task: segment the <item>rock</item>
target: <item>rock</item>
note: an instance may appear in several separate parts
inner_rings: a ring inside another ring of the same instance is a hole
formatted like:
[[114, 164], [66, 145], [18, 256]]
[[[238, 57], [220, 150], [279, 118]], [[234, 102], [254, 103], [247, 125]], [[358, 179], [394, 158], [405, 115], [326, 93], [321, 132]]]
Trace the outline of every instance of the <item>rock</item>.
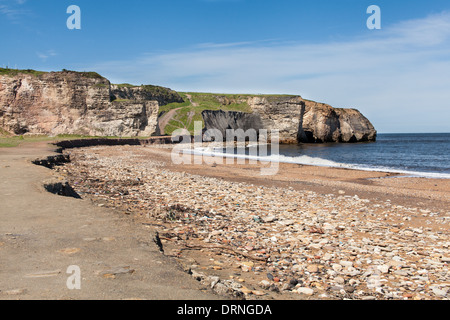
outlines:
[[435, 296], [436, 295], [438, 297], [442, 298], [446, 296], [448, 292], [449, 288], [441, 289], [437, 287], [433, 287], [432, 290]]
[[300, 142], [350, 142], [375, 141], [377, 133], [372, 124], [358, 111], [354, 109], [335, 109], [328, 105], [314, 102], [306, 101], [306, 106], [302, 126], [304, 134]]
[[277, 220], [277, 217], [272, 215], [272, 216], [263, 217], [262, 219], [265, 223], [269, 223], [273, 222]]
[[29, 291], [26, 289], [15, 289], [11, 290], [9, 290], [2, 292], [6, 295], [13, 296], [19, 295], [23, 295], [27, 293]]
[[[147, 217], [164, 238], [180, 253], [179, 248], [209, 240], [209, 245], [189, 253], [211, 258], [188, 262], [194, 277], [207, 286], [212, 282], [194, 271], [204, 270], [210, 275], [214, 273], [210, 265], [217, 265], [230, 272], [234, 279], [245, 278], [247, 292], [257, 288], [265, 292], [281, 290], [280, 299], [299, 288], [311, 289], [317, 293], [328, 292], [331, 298], [370, 299], [366, 296], [382, 299], [416, 299], [420, 293], [420, 299], [442, 299], [448, 296], [447, 284], [448, 232], [445, 228], [447, 222], [445, 210], [434, 216], [416, 217], [417, 210], [396, 205], [394, 201], [368, 202], [350, 195], [319, 194], [311, 191], [298, 191], [293, 188], [260, 186], [171, 171], [145, 155], [159, 151], [129, 146], [116, 149], [103, 147], [70, 150], [72, 163], [64, 164], [64, 168], [72, 175], [78, 190], [88, 199], [100, 198], [102, 203], [112, 204], [119, 209], [123, 206], [138, 217], [141, 212], [156, 212], [157, 216]], [[238, 286], [221, 279], [214, 287], [221, 283], [230, 289], [229, 294], [236, 296]], [[17, 241], [21, 235], [0, 235], [6, 247], [9, 241]], [[291, 226], [278, 223], [264, 223], [264, 217], [272, 217], [266, 221], [296, 221]], [[311, 232], [312, 228], [322, 229], [326, 232]], [[404, 230], [410, 231], [414, 236], [404, 236]], [[402, 219], [406, 216], [412, 216], [412, 222]], [[399, 232], [393, 233], [391, 228], [400, 228]], [[135, 184], [137, 176], [142, 180]], [[255, 216], [261, 217], [261, 221], [255, 220]], [[241, 274], [241, 270], [253, 273]], [[116, 180], [110, 177], [125, 177]], [[180, 255], [188, 255], [186, 250]]]
[[330, 261], [333, 257], [333, 255], [329, 253], [327, 253], [321, 258], [325, 261]]
[[197, 272], [198, 271], [192, 270], [192, 274], [191, 275], [194, 279], [198, 281], [202, 281], [206, 278], [205, 274]]
[[290, 283], [286, 283], [282, 285], [281, 290], [282, 291], [290, 291], [294, 289], [296, 287]]
[[[254, 134], [249, 137], [250, 141], [258, 141], [258, 134], [259, 130], [264, 129], [261, 119], [258, 114], [230, 111], [226, 112], [221, 110], [206, 110], [201, 113], [205, 124], [205, 133], [203, 137], [204, 141], [220, 141], [218, 140], [226, 141], [227, 137], [227, 130], [235, 130], [234, 133], [238, 141], [246, 141], [246, 133], [253, 132]], [[219, 133], [221, 139], [218, 139]]]
[[379, 275], [373, 275], [368, 278], [367, 279], [367, 288], [370, 290], [375, 290], [381, 286], [381, 279]]
[[345, 283], [345, 279], [341, 277], [338, 277], [334, 278], [334, 281], [339, 284], [343, 284]]
[[56, 270], [52, 271], [46, 271], [38, 272], [30, 274], [25, 275], [26, 278], [42, 278], [58, 276], [63, 271], [59, 270]]
[[354, 109], [336, 109], [328, 105], [305, 100], [298, 96], [273, 97], [269, 96], [267, 97], [252, 97], [248, 98], [247, 102], [254, 114], [259, 115], [263, 128], [268, 130], [275, 129], [279, 130], [280, 139], [281, 143], [316, 142], [343, 142], [374, 141], [376, 138], [376, 131], [370, 122], [358, 111]]
[[69, 255], [75, 254], [81, 251], [81, 249], [79, 248], [64, 248], [66, 249], [62, 249], [58, 251], [58, 252]]
[[379, 265], [378, 267], [377, 265], [377, 269], [382, 273], [385, 274], [389, 273], [390, 267], [391, 266], [385, 265]]
[[271, 284], [270, 282], [266, 280], [262, 280], [259, 284], [262, 289], [267, 290], [270, 288]]
[[[157, 131], [159, 103], [182, 102], [182, 98], [176, 92], [163, 88], [135, 87], [134, 89], [114, 86], [106, 79], [95, 73], [65, 71], [45, 73], [34, 75], [27, 73], [19, 73], [15, 75], [0, 75], [0, 124], [3, 129], [18, 135], [29, 134], [45, 134], [54, 136], [60, 134], [72, 134], [96, 136], [149, 136]], [[122, 91], [124, 98], [119, 101], [113, 101], [118, 96], [122, 97]]]
[[307, 295], [308, 296], [312, 296], [314, 294], [314, 290], [310, 288], [302, 287], [300, 288], [298, 288], [297, 291], [299, 294]]
[[340, 265], [344, 267], [348, 268], [353, 266], [353, 262], [349, 261], [340, 261]]
[[101, 271], [100, 274], [102, 277], [107, 278], [113, 279], [118, 275], [132, 274], [136, 271], [129, 266], [117, 266], [119, 267], [114, 267], [111, 269], [105, 271]]
[[295, 286], [301, 282], [296, 279], [291, 279], [289, 282], [290, 285]]
[[311, 273], [315, 273], [319, 272], [319, 267], [317, 265], [313, 264], [314, 265], [308, 265], [307, 270], [307, 271]]
[[248, 289], [248, 288], [244, 286], [240, 288], [240, 291], [245, 294], [247, 295], [252, 293], [253, 290]]
[[217, 294], [221, 296], [227, 296], [231, 294], [232, 292], [232, 291], [229, 287], [224, 284], [219, 282], [214, 286], [213, 291]]
[[356, 290], [355, 289], [353, 286], [347, 285], [345, 287], [344, 285], [344, 290], [348, 293], [352, 293]]
[[219, 284], [220, 278], [221, 277], [214, 276], [210, 277], [209, 278], [211, 288], [215, 288], [214, 287], [218, 282]]
[[333, 270], [337, 272], [341, 272], [343, 268], [344, 267], [340, 264], [333, 264], [332, 267]]

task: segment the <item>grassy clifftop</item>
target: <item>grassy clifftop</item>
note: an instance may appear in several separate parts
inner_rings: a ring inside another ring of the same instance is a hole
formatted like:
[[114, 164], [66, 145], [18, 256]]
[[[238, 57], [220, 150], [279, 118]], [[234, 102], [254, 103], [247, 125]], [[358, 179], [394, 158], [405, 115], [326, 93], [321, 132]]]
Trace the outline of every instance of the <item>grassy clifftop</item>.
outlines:
[[21, 74], [31, 75], [36, 76], [42, 75], [48, 73], [46, 72], [33, 70], [31, 69], [22, 70], [18, 69], [0, 68], [0, 75], [5, 76], [15, 76]]
[[184, 101], [183, 103], [173, 103], [160, 107], [160, 113], [167, 113], [172, 110], [176, 110], [172, 118], [164, 128], [164, 133], [170, 135], [175, 129], [186, 129], [192, 133], [194, 130], [194, 121], [201, 121], [203, 126], [202, 112], [205, 110], [213, 110], [234, 111], [250, 113], [253, 112], [247, 101], [252, 97], [262, 97], [273, 100], [296, 97], [293, 95], [266, 95], [244, 94], [226, 94], [210, 93], [188, 92], [178, 92], [182, 97]]
[[[51, 72], [39, 71], [31, 69], [18, 69], [0, 68], [0, 75], [5, 76], [16, 76], [20, 74], [36, 76], [40, 76], [45, 74], [49, 74]], [[78, 74], [83, 77], [98, 79], [105, 79], [104, 77], [99, 74], [95, 72], [90, 72], [82, 71], [84, 72], [72, 71], [64, 69], [60, 72], [63, 73], [71, 73]]]
[[173, 110], [173, 117], [168, 122], [164, 129], [164, 133], [170, 135], [175, 129], [186, 129], [192, 133], [194, 130], [194, 122], [199, 121], [203, 123], [202, 112], [205, 110], [219, 110], [230, 111], [253, 112], [247, 103], [247, 99], [244, 95], [224, 94], [201, 93], [187, 92], [179, 92], [184, 101], [181, 103], [173, 103], [160, 107], [160, 113], [166, 113]]

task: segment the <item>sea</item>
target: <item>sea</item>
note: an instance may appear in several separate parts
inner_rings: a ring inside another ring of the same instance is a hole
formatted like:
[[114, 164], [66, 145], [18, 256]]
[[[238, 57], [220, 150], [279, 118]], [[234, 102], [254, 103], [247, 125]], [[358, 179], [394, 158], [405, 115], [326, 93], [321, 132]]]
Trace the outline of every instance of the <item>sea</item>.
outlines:
[[315, 144], [281, 145], [277, 148], [272, 148], [268, 145], [251, 145], [245, 148], [237, 148], [233, 150], [220, 148], [197, 150], [197, 154], [221, 156], [226, 157], [244, 158], [263, 161], [270, 161], [308, 165], [343, 168], [359, 170], [388, 172], [401, 174], [405, 176], [450, 179], [450, 133], [423, 133], [409, 134], [378, 134], [377, 142], [357, 143], [337, 143]]

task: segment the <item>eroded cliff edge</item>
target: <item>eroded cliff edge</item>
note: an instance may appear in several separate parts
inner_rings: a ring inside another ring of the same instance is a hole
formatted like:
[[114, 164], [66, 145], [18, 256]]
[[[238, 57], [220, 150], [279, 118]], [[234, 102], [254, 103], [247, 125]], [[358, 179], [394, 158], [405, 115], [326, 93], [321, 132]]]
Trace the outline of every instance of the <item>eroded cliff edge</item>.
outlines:
[[334, 108], [329, 105], [306, 100], [299, 96], [254, 96], [248, 98], [247, 102], [254, 113], [250, 114], [243, 112], [205, 111], [202, 114], [205, 124], [205, 129], [217, 129], [225, 138], [227, 129], [253, 129], [257, 131], [261, 129], [272, 130], [278, 130], [280, 142], [286, 144], [300, 143], [353, 142], [368, 142], [376, 140], [377, 132], [369, 120], [356, 109], [350, 109]]
[[107, 79], [93, 72], [76, 72], [72, 71], [52, 72], [34, 72], [30, 71], [16, 72], [7, 72], [4, 68], [0, 74], [0, 128], [16, 135], [29, 134], [43, 134], [47, 135], [72, 134], [94, 136], [115, 136], [122, 137], [149, 136], [156, 132], [157, 127], [158, 113], [160, 104], [183, 101], [181, 97], [175, 92], [166, 88], [151, 86], [112, 85]]
[[[129, 137], [159, 135], [158, 119], [160, 107], [169, 104], [182, 104], [187, 101], [177, 92], [167, 88], [147, 85], [140, 86], [111, 84], [109, 80], [93, 72], [76, 72], [72, 71], [52, 72], [38, 72], [31, 70], [18, 70], [0, 69], [0, 129], [17, 135], [28, 134], [42, 134], [47, 135], [70, 134], [94, 136], [106, 136]], [[227, 129], [256, 129], [279, 130], [281, 143], [297, 143], [348, 142], [375, 141], [377, 133], [371, 122], [356, 109], [338, 109], [322, 103], [306, 100], [299, 96], [243, 95], [218, 95], [212, 94], [205, 100], [214, 102], [214, 110], [209, 110], [208, 104], [203, 105], [202, 118], [206, 129], [217, 129], [225, 134]], [[232, 110], [233, 106], [247, 106], [246, 112]], [[201, 104], [191, 102], [193, 110]]]

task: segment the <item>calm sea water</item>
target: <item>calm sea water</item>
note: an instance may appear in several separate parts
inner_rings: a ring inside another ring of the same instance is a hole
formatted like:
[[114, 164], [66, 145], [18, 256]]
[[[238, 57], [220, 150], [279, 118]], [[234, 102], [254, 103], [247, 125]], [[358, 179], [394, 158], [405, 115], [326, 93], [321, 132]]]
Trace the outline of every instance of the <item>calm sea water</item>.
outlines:
[[[379, 134], [377, 142], [371, 143], [341, 144], [317, 144], [283, 145], [279, 147], [279, 155], [271, 154], [271, 150], [263, 154], [269, 157], [261, 157], [260, 153], [257, 158], [266, 158], [283, 162], [349, 168], [376, 171], [382, 171], [402, 173], [418, 176], [441, 178], [450, 178], [450, 133], [422, 134]], [[254, 156], [255, 150], [249, 149], [244, 152]], [[242, 150], [235, 150], [235, 153], [242, 153]]]

